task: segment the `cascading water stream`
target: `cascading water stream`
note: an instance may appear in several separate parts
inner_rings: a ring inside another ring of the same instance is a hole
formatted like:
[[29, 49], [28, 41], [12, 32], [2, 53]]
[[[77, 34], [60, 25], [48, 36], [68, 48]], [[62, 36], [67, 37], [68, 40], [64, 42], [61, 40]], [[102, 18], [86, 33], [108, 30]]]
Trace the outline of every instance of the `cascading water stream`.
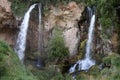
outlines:
[[87, 7], [87, 12], [89, 15], [89, 22], [90, 24], [90, 20], [93, 14], [93, 13], [90, 7]]
[[37, 4], [32, 4], [34, 5], [30, 6], [29, 10], [26, 12], [22, 23], [20, 27], [20, 30], [18, 34], [17, 42], [15, 47], [15, 51], [18, 55], [19, 59], [23, 62], [24, 58], [24, 53], [26, 45], [26, 39], [27, 31], [29, 23], [30, 13], [32, 10], [36, 5]]
[[[91, 18], [89, 29], [88, 36], [88, 38], [86, 46], [86, 53], [84, 59], [82, 60], [77, 61], [75, 65], [69, 69], [69, 73], [72, 73], [76, 71], [76, 67], [79, 67], [77, 69], [79, 70], [77, 71], [84, 70], [88, 70], [91, 66], [95, 65], [95, 61], [91, 59], [91, 52], [92, 46], [93, 34], [95, 23], [95, 14], [93, 14]], [[89, 8], [89, 10], [90, 10], [90, 9]]]
[[91, 47], [92, 49], [91, 45], [93, 38], [93, 33], [95, 20], [95, 15], [93, 15], [91, 19], [91, 21], [89, 29], [88, 38], [86, 48], [85, 60], [86, 58], [91, 59], [90, 52], [91, 54]]

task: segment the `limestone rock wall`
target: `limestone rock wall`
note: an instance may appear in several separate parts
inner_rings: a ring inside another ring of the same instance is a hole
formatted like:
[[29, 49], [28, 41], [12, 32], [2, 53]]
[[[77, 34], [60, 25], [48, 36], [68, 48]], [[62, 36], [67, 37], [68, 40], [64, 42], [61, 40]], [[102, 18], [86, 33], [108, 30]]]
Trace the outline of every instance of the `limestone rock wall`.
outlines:
[[46, 31], [52, 33], [52, 30], [55, 29], [53, 28], [57, 26], [63, 29], [63, 33], [65, 44], [65, 45], [68, 49], [70, 54], [70, 56], [72, 56], [78, 53], [78, 45], [80, 44], [78, 44], [80, 40], [80, 36], [79, 31], [78, 22], [80, 19], [82, 13], [84, 9], [84, 5], [82, 4], [79, 5], [74, 2], [71, 2], [67, 5], [61, 5], [57, 7], [51, 6], [49, 11], [48, 12], [47, 14], [46, 12], [44, 19], [45, 19], [44, 22], [44, 27]]

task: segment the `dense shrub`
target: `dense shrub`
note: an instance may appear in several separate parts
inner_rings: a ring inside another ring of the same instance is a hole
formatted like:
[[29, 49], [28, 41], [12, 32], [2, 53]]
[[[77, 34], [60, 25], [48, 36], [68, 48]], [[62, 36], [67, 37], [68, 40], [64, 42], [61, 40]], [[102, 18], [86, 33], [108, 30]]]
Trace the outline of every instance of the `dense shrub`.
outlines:
[[56, 27], [55, 29], [52, 37], [48, 44], [47, 52], [49, 60], [62, 59], [66, 57], [67, 55], [68, 57], [68, 50], [65, 46], [63, 38], [61, 29], [60, 29]]
[[29, 6], [30, 5], [29, 0], [11, 0], [12, 3], [11, 8], [13, 12], [16, 16], [23, 16]]

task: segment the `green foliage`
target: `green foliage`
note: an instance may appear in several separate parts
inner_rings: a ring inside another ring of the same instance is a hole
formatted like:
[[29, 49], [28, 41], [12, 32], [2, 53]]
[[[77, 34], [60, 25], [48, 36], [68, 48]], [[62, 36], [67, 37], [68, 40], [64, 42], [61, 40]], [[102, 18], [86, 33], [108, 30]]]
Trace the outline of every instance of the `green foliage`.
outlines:
[[11, 0], [12, 2], [11, 8], [12, 8], [13, 13], [17, 16], [23, 16], [28, 7], [30, 3], [29, 4], [28, 0], [27, 1], [25, 0]]
[[[17, 16], [23, 16], [24, 14], [27, 10], [30, 5], [36, 3], [42, 3], [46, 9], [49, 5], [53, 4], [51, 5], [55, 5], [61, 1], [58, 0], [8, 0], [12, 2], [11, 8], [12, 8], [13, 13]], [[44, 10], [46, 10], [45, 8]], [[46, 6], [47, 6], [47, 7], [46, 8]]]
[[54, 5], [65, 4], [71, 1], [74, 1], [78, 3], [82, 2], [87, 4], [85, 5], [87, 6], [96, 6], [96, 10], [97, 14], [98, 17], [100, 22], [101, 22], [102, 26], [106, 27], [106, 26], [108, 27], [112, 25], [114, 20], [116, 20], [116, 12], [115, 5], [119, 3], [120, 3], [120, 0], [64, 0], [66, 1], [62, 0], [9, 0], [12, 2], [12, 6], [11, 6], [14, 13], [18, 16], [20, 16], [24, 14], [27, 9], [30, 5], [31, 4], [38, 2], [38, 3], [41, 2], [44, 6], [44, 10], [46, 10], [49, 5]]
[[84, 49], [82, 48], [85, 48], [86, 43], [87, 39], [85, 39], [85, 40], [81, 42], [80, 47], [80, 48]]
[[[117, 22], [118, 20], [116, 13], [116, 8], [117, 6], [120, 2], [120, 0], [85, 0], [82, 2], [86, 3], [86, 6], [95, 6], [96, 8], [96, 14], [98, 22], [102, 25], [102, 35], [104, 35], [103, 38], [105, 38], [110, 39], [111, 35], [110, 33], [106, 33], [106, 30], [109, 30], [107, 29], [111, 30], [115, 29], [120, 26], [115, 26], [119, 23]], [[115, 28], [110, 27], [112, 26]]]
[[85, 52], [85, 48], [87, 39], [83, 40], [80, 44], [79, 52], [80, 52], [78, 56], [77, 55], [78, 59], [78, 60], [82, 58], [83, 58]]
[[29, 73], [21, 63], [18, 58], [16, 54], [17, 53], [14, 53], [12, 49], [5, 43], [0, 41], [0, 80], [36, 80], [36, 78], [30, 73]]
[[62, 73], [57, 71], [57, 68], [56, 68], [52, 66], [50, 67], [46, 67], [42, 70], [39, 70], [35, 68], [32, 68], [31, 71], [35, 77], [36, 76], [39, 80], [73, 80], [69, 75], [65, 75], [65, 78], [62, 74]]
[[5, 62], [5, 55], [9, 55], [8, 54], [7, 50], [8, 52], [8, 47], [5, 43], [1, 42], [0, 43], [0, 77], [5, 75], [6, 73], [6, 68], [4, 67], [5, 65], [4, 60]]
[[120, 2], [120, 1], [114, 0], [85, 0], [85, 3], [89, 6], [95, 6], [96, 8], [97, 16], [99, 20], [103, 27], [109, 27], [114, 23], [111, 21], [115, 20], [116, 16], [115, 18], [116, 14], [116, 10], [114, 6], [116, 3]]
[[104, 27], [104, 29], [110, 28], [108, 27], [111, 26], [112, 24], [112, 19], [111, 18], [107, 18], [103, 17], [99, 19], [102, 24]]
[[64, 42], [62, 35], [62, 30], [56, 27], [55, 29], [52, 37], [48, 44], [47, 52], [50, 60], [61, 59], [66, 58], [64, 57], [68, 56], [68, 49], [65, 47]]
[[120, 55], [116, 54], [117, 53], [113, 53], [107, 56], [108, 57], [103, 58], [103, 63], [107, 65], [105, 66], [111, 66], [109, 68], [107, 67], [102, 70], [101, 69], [101, 74], [99, 76], [100, 78], [104, 78], [106, 80], [120, 80], [120, 71], [119, 73], [120, 69]]
[[[98, 71], [96, 75], [97, 76], [97, 80], [100, 80], [98, 79], [103, 80], [119, 80], [120, 78], [120, 71], [119, 73], [120, 67], [120, 62], [119, 64], [120, 60], [120, 55], [116, 54], [117, 53], [113, 53], [109, 55], [105, 57], [104, 57], [102, 61], [103, 61], [103, 64], [105, 64], [105, 68], [103, 68], [100, 72], [100, 74]], [[94, 69], [93, 67], [93, 71], [95, 71], [96, 72]], [[90, 74], [91, 74], [91, 73], [90, 72]], [[98, 73], [99, 73], [99, 74], [98, 75]]]
[[91, 5], [96, 7], [97, 17], [98, 17], [101, 24], [102, 24], [103, 28], [105, 27], [109, 28], [108, 27], [112, 26], [112, 24], [116, 24], [116, 19], [117, 21], [116, 16], [116, 10], [115, 6], [119, 3], [120, 3], [120, 0], [86, 0], [87, 5], [90, 5], [91, 7]]
[[62, 4], [66, 4], [71, 1], [82, 2], [81, 0], [8, 0], [12, 2], [11, 8], [12, 8], [13, 13], [17, 16], [23, 16], [25, 12], [31, 4], [38, 3], [42, 3], [43, 9], [44, 9], [43, 13], [47, 11], [50, 5], [52, 5], [56, 6]]
[[120, 67], [120, 55], [119, 55], [115, 53], [110, 53], [112, 54], [108, 56], [104, 58], [103, 57], [103, 62], [106, 64], [110, 64], [112, 68], [114, 65], [116, 67]]

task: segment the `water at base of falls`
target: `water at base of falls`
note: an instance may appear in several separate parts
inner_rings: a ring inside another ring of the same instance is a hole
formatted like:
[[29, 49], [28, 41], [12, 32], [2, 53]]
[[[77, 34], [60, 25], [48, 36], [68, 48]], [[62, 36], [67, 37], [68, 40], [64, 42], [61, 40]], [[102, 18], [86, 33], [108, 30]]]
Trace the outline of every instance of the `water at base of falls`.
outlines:
[[[74, 66], [70, 68], [69, 72], [72, 73], [78, 71], [83, 70], [87, 71], [91, 66], [95, 65], [95, 61], [93, 60], [88, 59], [85, 59], [77, 61], [75, 65]], [[76, 69], [77, 69], [77, 70], [76, 71]]]

